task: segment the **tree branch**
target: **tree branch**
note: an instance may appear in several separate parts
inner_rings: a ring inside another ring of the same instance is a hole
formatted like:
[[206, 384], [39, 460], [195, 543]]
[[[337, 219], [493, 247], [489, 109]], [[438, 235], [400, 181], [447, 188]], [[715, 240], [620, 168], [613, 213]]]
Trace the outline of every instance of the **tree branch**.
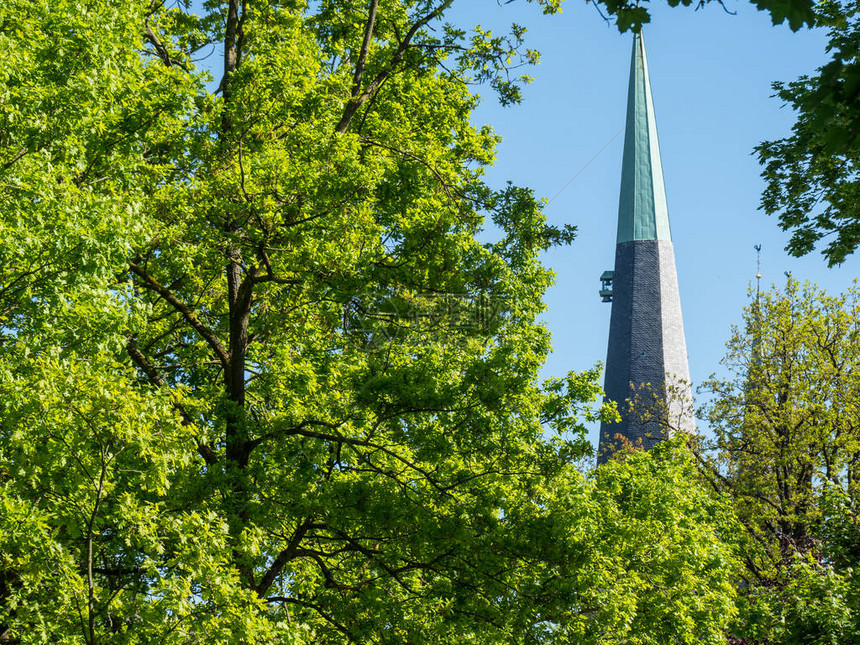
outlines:
[[363, 74], [375, 24], [378, 4], [378, 0], [370, 0], [370, 4], [368, 12], [368, 17], [365, 26], [364, 36], [353, 79], [352, 96], [358, 96], [361, 89], [361, 82]]
[[27, 153], [27, 147], [23, 146], [9, 161], [4, 162], [3, 169], [6, 170], [16, 163], [19, 160]]
[[336, 434], [305, 429], [309, 426], [323, 426], [335, 431], [339, 425], [321, 421], [305, 421], [297, 426], [277, 432], [271, 432], [248, 442], [247, 447], [249, 452], [262, 442], [280, 435], [288, 436], [295, 435], [343, 444], [353, 447], [363, 447], [382, 452], [410, 469], [420, 473], [438, 492], [451, 497], [450, 490], [438, 483], [426, 469], [398, 454], [393, 450], [368, 439], [359, 439]]
[[147, 20], [145, 23], [145, 30], [143, 34], [144, 38], [154, 46], [156, 53], [167, 67], [172, 67], [173, 62], [167, 49], [155, 33]]
[[185, 304], [170, 291], [159, 283], [141, 267], [133, 261], [129, 261], [129, 268], [136, 275], [141, 278], [144, 287], [155, 292], [185, 318], [185, 319], [200, 335], [209, 344], [225, 371], [229, 368], [229, 355], [213, 332], [196, 317]]
[[[167, 385], [165, 379], [136, 346], [134, 337], [130, 337], [127, 342], [126, 348], [128, 353], [132, 360], [147, 376], [154, 385], [161, 387]], [[218, 462], [218, 457], [211, 447], [195, 438], [198, 452], [208, 465], [212, 465]], [[172, 405], [179, 413], [185, 426], [193, 426], [193, 420], [183, 406], [174, 398]]]
[[282, 572], [285, 565], [295, 557], [302, 539], [311, 528], [320, 528], [325, 525], [314, 525], [309, 517], [297, 527], [286, 548], [281, 551], [276, 557], [272, 564], [262, 577], [256, 588], [257, 595], [262, 598], [268, 591], [277, 576]]
[[[453, 0], [444, 0], [438, 7], [414, 24], [412, 26], [398, 46], [390, 62], [371, 82], [364, 91], [359, 94], [360, 87], [354, 87], [352, 97], [346, 106], [343, 114], [335, 129], [336, 133], [343, 134], [346, 130], [358, 110], [379, 88], [382, 84], [395, 70], [402, 61], [406, 52], [409, 48], [412, 40], [418, 31], [432, 20], [440, 16], [452, 4]], [[362, 61], [361, 75], [357, 66], [356, 75], [360, 83], [364, 65]]]
[[295, 598], [280, 596], [266, 598], [266, 603], [286, 603], [293, 604], [310, 609], [316, 612], [325, 620], [348, 638], [350, 642], [358, 642], [353, 640], [353, 634], [342, 624], [338, 622], [330, 615], [318, 606], [312, 603]]

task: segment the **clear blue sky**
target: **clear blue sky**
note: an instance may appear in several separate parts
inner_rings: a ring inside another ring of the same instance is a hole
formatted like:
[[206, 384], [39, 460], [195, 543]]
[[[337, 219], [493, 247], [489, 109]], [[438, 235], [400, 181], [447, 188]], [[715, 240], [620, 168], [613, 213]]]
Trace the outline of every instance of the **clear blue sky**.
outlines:
[[[732, 324], [739, 324], [749, 285], [755, 277], [755, 244], [762, 244], [762, 285], [783, 284], [785, 270], [801, 280], [812, 280], [834, 294], [844, 290], [860, 272], [860, 257], [852, 257], [839, 268], [828, 269], [819, 255], [791, 259], [784, 250], [788, 236], [777, 228], [777, 221], [758, 210], [762, 182], [758, 163], [751, 153], [757, 142], [787, 135], [794, 120], [793, 112], [772, 95], [771, 82], [813, 73], [825, 60], [826, 33], [806, 30], [795, 34], [786, 26], [772, 26], [768, 14], [757, 11], [753, 5], [728, 1], [727, 7], [738, 14], [729, 16], [717, 3], [698, 11], [655, 4], [651, 23], [644, 30], [678, 270], [691, 374], [695, 387], [713, 373], [722, 373], [720, 363]], [[539, 196], [552, 198], [624, 125], [632, 37], [605, 23], [593, 6], [579, 0], [566, 0], [563, 15], [543, 16], [535, 7], [521, 2], [502, 6], [495, 0], [467, 0], [451, 16], [458, 23], [502, 30], [513, 21], [528, 27], [527, 42], [542, 53], [542, 64], [529, 72], [536, 80], [526, 88], [523, 105], [502, 109], [484, 88], [486, 98], [474, 121], [491, 124], [503, 138], [496, 166], [487, 173], [490, 184], [500, 186], [507, 180], [533, 188]], [[597, 296], [599, 274], [613, 267], [623, 132], [545, 210], [552, 223], [573, 223], [580, 229], [574, 245], [545, 253], [544, 262], [557, 273], [557, 285], [548, 292], [545, 319], [553, 335], [553, 352], [543, 372], [549, 377], [587, 368], [605, 359], [610, 307]]]

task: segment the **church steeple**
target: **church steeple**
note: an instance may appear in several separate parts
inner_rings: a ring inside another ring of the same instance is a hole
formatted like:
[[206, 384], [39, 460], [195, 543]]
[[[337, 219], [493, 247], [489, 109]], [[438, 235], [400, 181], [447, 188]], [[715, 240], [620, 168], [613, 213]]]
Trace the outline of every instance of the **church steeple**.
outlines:
[[[622, 417], [621, 423], [601, 424], [598, 462], [602, 464], [624, 440], [647, 449], [676, 430], [690, 431], [693, 426], [686, 347], [656, 124], [645, 50], [641, 32], [634, 35], [630, 77], [614, 272], [605, 272], [601, 278], [604, 284], [601, 294], [612, 306], [604, 388], [608, 400], [616, 401]], [[636, 399], [632, 408], [628, 401]]]
[[634, 35], [634, 39], [628, 93], [628, 101], [619, 212], [617, 242], [657, 239], [671, 240], [666, 198], [653, 103], [643, 38], [641, 32]]

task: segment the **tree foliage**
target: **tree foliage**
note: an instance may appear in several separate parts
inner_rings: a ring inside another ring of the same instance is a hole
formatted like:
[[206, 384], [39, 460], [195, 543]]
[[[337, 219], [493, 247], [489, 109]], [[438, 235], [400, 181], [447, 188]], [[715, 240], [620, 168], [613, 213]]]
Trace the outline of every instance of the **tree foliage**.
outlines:
[[855, 288], [838, 297], [829, 296], [816, 287], [789, 278], [784, 289], [757, 294], [745, 312], [745, 327], [734, 330], [724, 364], [734, 373], [730, 380], [712, 380], [708, 385], [714, 397], [704, 410], [715, 435], [709, 452], [700, 454], [705, 474], [714, 489], [729, 497], [743, 528], [738, 541], [746, 566], [740, 633], [751, 643], [853, 643], [860, 635], [860, 586], [854, 572], [858, 562], [858, 468], [860, 452], [860, 295]]
[[763, 176], [767, 182], [761, 203], [766, 213], [778, 215], [780, 228], [793, 233], [787, 249], [795, 256], [809, 254], [822, 239], [827, 242], [821, 251], [830, 266], [840, 263], [860, 245], [860, 220], [857, 172], [860, 155], [860, 104], [857, 97], [860, 77], [860, 4], [851, 1], [839, 2], [830, 0], [817, 6], [817, 22], [829, 29], [828, 51], [832, 59], [812, 76], [804, 76], [791, 83], [774, 83], [777, 96], [797, 111], [797, 119], [790, 137], [762, 143], [756, 150], [764, 167]]
[[[773, 24], [778, 25], [786, 21], [791, 29], [796, 31], [805, 26], [810, 27], [817, 23], [814, 8], [814, 3], [804, 0], [750, 0], [758, 9], [769, 13]], [[649, 23], [651, 18], [648, 6], [634, 0], [600, 0], [595, 3], [599, 11], [604, 8], [612, 18], [621, 32], [640, 29], [643, 24]], [[723, 9], [731, 13], [723, 0], [667, 0], [667, 4], [672, 7], [688, 7], [693, 6], [696, 10], [701, 9], [713, 1], [720, 5]]]
[[[542, 249], [572, 240], [573, 229], [548, 227], [533, 194], [515, 186], [493, 191], [480, 180], [498, 138], [490, 129], [471, 126], [472, 83], [490, 83], [505, 103], [519, 100], [518, 62], [535, 62], [517, 27], [506, 37], [458, 29], [442, 19], [452, 0], [208, 2], [198, 14], [182, 3], [59, 0], [49, 3], [13, 1], [0, 6], [0, 39], [7, 62], [0, 74], [0, 465], [0, 641], [14, 643], [433, 643], [570, 642], [715, 642], [724, 624], [732, 564], [716, 537], [722, 515], [684, 480], [684, 461], [638, 455], [590, 480], [574, 467], [588, 452], [581, 421], [599, 394], [594, 371], [539, 385], [536, 374], [548, 351], [548, 333], [536, 321], [551, 274], [536, 259]], [[215, 52], [222, 58], [217, 80], [198, 61]], [[495, 242], [478, 241], [487, 221], [498, 227]], [[658, 552], [644, 554], [654, 531], [664, 537]]]

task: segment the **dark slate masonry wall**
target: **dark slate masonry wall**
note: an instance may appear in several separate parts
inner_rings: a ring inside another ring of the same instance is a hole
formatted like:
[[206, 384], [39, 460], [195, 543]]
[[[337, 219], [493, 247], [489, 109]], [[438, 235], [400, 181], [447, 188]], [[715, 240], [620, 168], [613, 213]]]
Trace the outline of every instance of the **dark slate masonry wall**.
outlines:
[[672, 391], [668, 391], [667, 410], [669, 415], [668, 424], [671, 432], [677, 431], [691, 433], [695, 432], [695, 418], [693, 412], [689, 367], [673, 247], [671, 241], [659, 241], [662, 296], [661, 297], [664, 374], [668, 386]]
[[[686, 367], [686, 351], [674, 263], [672, 243], [666, 240], [636, 240], [617, 244], [609, 341], [606, 365], [605, 391], [608, 400], [615, 400], [622, 415], [621, 423], [601, 425], [598, 463], [603, 463], [619, 443], [615, 436], [619, 434], [636, 444], [648, 449], [663, 438], [663, 428], [658, 421], [643, 420], [641, 412], [650, 407], [649, 399], [656, 395], [661, 396], [667, 371], [675, 372], [681, 364]], [[642, 403], [639, 411], [630, 412], [626, 400], [634, 395], [635, 386]]]

